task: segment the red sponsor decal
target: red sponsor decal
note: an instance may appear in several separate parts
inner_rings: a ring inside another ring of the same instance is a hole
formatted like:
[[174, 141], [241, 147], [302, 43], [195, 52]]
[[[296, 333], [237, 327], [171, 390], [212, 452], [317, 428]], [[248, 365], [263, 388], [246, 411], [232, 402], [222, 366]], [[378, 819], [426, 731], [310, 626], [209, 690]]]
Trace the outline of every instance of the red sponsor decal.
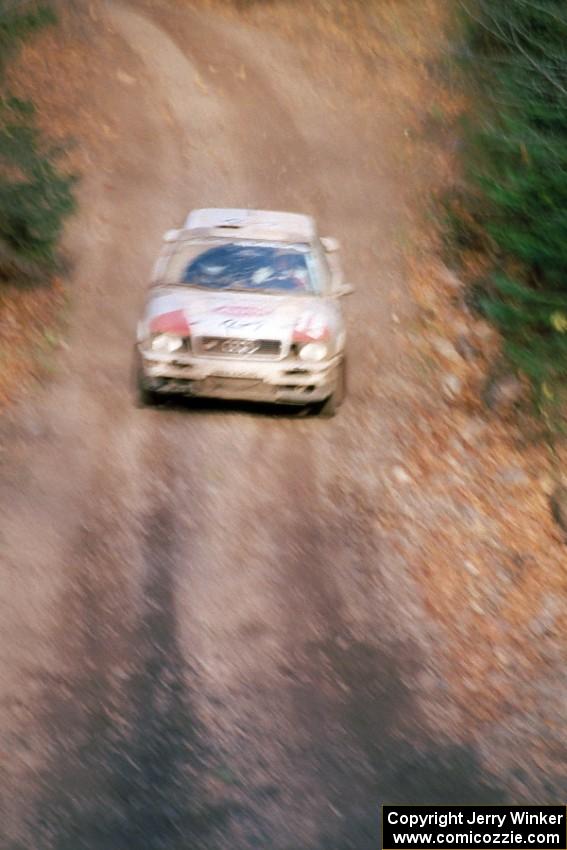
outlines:
[[325, 322], [321, 317], [316, 314], [306, 314], [300, 318], [295, 327], [293, 335], [293, 341], [297, 343], [303, 343], [317, 341], [327, 341], [330, 335], [330, 331]]
[[185, 314], [185, 310], [176, 310], [158, 315], [150, 320], [150, 333], [169, 333], [184, 337], [190, 335], [190, 326]]
[[295, 330], [293, 336], [293, 342], [299, 343], [319, 341], [323, 342], [328, 340], [330, 333], [327, 327], [319, 331], [299, 331]]

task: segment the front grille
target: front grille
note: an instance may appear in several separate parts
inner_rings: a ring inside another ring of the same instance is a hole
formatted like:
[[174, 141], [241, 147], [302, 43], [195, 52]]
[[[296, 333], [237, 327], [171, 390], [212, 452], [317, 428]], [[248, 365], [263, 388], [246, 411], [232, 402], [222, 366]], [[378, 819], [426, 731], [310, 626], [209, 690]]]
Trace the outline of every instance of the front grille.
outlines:
[[281, 342], [277, 340], [250, 340], [237, 338], [215, 337], [207, 336], [193, 339], [193, 345], [194, 353], [200, 356], [248, 359], [280, 359], [282, 349]]

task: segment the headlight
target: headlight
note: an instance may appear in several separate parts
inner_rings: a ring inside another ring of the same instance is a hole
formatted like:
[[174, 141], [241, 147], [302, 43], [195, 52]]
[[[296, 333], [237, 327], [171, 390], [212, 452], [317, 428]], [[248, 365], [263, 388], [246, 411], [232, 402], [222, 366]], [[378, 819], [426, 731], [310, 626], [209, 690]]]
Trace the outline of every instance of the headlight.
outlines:
[[183, 338], [169, 333], [162, 334], [159, 334], [153, 337], [150, 344], [152, 350], [161, 353], [173, 353], [183, 347]]
[[328, 354], [328, 346], [322, 343], [308, 343], [302, 347], [299, 353], [299, 357], [303, 360], [309, 360], [317, 362], [325, 359]]

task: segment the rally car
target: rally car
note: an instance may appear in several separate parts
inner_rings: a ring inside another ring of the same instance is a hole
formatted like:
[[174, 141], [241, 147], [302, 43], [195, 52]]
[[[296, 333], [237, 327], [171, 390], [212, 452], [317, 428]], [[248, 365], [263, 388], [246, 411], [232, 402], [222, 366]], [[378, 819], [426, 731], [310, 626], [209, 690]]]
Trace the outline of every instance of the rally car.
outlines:
[[136, 351], [136, 390], [139, 403], [149, 406], [165, 394], [265, 402], [308, 407], [325, 416], [333, 416], [344, 398], [346, 389], [345, 326], [339, 298], [353, 290], [343, 281], [336, 240], [319, 237], [312, 217], [299, 214], [250, 210], [202, 209], [190, 213], [182, 229], [170, 231], [164, 236], [164, 247], [154, 269], [142, 319], [138, 324]]

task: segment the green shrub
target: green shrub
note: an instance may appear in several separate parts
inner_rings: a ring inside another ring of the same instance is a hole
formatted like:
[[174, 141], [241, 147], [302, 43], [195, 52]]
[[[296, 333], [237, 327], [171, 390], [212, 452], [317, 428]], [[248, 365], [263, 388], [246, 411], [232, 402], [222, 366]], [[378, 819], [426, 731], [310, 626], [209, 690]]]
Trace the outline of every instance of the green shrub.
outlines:
[[[73, 210], [72, 178], [59, 172], [56, 163], [60, 150], [47, 145], [34, 123], [34, 106], [30, 101], [18, 99], [5, 90], [0, 100], [0, 276], [11, 279], [19, 273], [36, 274], [52, 268], [56, 260], [56, 247], [66, 216]], [[24, 37], [41, 26], [54, 20], [49, 8], [32, 4], [16, 4], [0, 0], [0, 74], [13, 51]]]
[[55, 21], [55, 15], [50, 7], [40, 3], [30, 2], [16, 2], [16, 0], [0, 0], [0, 69], [2, 69], [12, 53], [18, 47], [19, 43], [31, 33]]
[[476, 86], [478, 107], [466, 135], [465, 172], [476, 198], [482, 198], [480, 217], [476, 207], [474, 216], [488, 236], [494, 269], [492, 293], [483, 303], [483, 308], [503, 332], [506, 352], [511, 362], [531, 379], [539, 402], [557, 395], [566, 381], [567, 359], [567, 289], [567, 11], [563, 0], [473, 0], [465, 7], [466, 67]]

